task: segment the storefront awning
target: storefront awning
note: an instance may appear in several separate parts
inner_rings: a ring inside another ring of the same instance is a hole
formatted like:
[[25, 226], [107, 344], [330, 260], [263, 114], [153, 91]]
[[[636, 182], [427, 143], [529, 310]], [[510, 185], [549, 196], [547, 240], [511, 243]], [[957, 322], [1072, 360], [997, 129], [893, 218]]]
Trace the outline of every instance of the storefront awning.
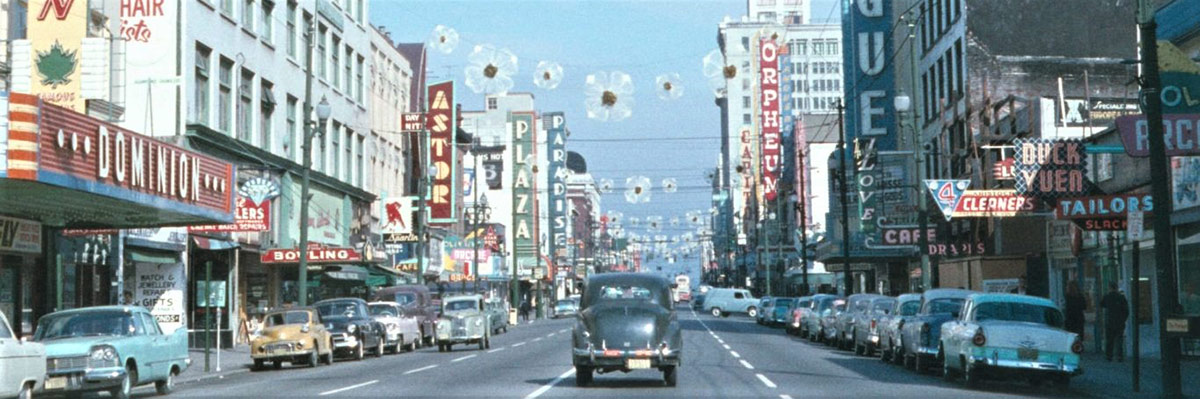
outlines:
[[238, 247], [240, 245], [235, 241], [225, 240], [199, 236], [193, 236], [193, 242], [198, 248], [206, 250], [226, 250]]
[[341, 265], [336, 265], [334, 266], [326, 266], [322, 273], [322, 277], [336, 280], [357, 281], [366, 281], [369, 276], [367, 269], [359, 266]]
[[158, 251], [136, 248], [138, 247], [126, 246], [125, 253], [129, 260], [135, 263], [164, 264], [174, 264], [179, 261], [177, 252]]

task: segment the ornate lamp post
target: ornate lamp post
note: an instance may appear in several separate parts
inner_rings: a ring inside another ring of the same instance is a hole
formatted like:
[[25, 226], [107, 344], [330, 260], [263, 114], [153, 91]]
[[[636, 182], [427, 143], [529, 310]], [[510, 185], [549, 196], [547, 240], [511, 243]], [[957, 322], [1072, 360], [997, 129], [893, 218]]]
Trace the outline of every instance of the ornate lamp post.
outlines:
[[[316, 107], [317, 121], [308, 121], [305, 125], [304, 140], [302, 144], [302, 176], [300, 206], [300, 235], [299, 250], [301, 254], [299, 258], [298, 283], [298, 304], [302, 307], [307, 305], [307, 283], [308, 279], [307, 270], [308, 240], [310, 189], [310, 177], [312, 162], [311, 142], [313, 138], [321, 134], [331, 114], [331, 107], [323, 96], [321, 101]], [[312, 57], [310, 51], [308, 63], [310, 67], [308, 73], [307, 98], [311, 98], [311, 82], [312, 76], [311, 71]], [[312, 111], [311, 102], [306, 107], [306, 115], [311, 115]]]
[[474, 290], [479, 291], [479, 270], [478, 266], [479, 258], [479, 239], [480, 233], [479, 229], [481, 224], [490, 218], [490, 208], [487, 203], [487, 199], [486, 194], [479, 194], [476, 186], [476, 197], [475, 202], [471, 208], [470, 221], [472, 222], [474, 258], [472, 264], [473, 269], [471, 273], [474, 281]]

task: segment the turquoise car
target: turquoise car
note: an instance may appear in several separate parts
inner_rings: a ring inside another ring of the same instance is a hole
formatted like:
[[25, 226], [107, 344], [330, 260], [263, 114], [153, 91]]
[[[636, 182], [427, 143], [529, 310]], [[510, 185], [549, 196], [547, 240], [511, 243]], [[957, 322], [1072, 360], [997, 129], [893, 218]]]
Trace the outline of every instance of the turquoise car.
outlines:
[[47, 371], [44, 392], [50, 394], [65, 394], [72, 396], [87, 392], [109, 392], [113, 398], [127, 399], [133, 387], [153, 382], [159, 394], [168, 394], [174, 389], [174, 379], [189, 366], [186, 329], [180, 329], [171, 334], [164, 334], [152, 315], [145, 308], [129, 306], [104, 306], [61, 311], [46, 315], [39, 320], [34, 339], [45, 346]]

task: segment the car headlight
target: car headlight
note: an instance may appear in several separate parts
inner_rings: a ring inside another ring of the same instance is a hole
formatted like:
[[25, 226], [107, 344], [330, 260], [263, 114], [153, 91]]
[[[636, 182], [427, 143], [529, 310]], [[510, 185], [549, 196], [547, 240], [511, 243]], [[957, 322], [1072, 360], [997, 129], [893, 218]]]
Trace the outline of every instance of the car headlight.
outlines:
[[88, 368], [93, 369], [98, 368], [115, 367], [119, 366], [120, 362], [118, 354], [116, 352], [115, 348], [105, 345], [93, 347], [90, 353], [88, 361]]
[[477, 319], [475, 320], [475, 324], [478, 328], [478, 326], [482, 326], [483, 322], [482, 319]]
[[396, 331], [398, 328], [398, 326], [394, 324], [389, 324], [391, 325], [388, 325], [387, 329], [392, 332]]
[[348, 333], [353, 334], [357, 331], [357, 327], [355, 325], [351, 324], [349, 326], [348, 324], [347, 331]]

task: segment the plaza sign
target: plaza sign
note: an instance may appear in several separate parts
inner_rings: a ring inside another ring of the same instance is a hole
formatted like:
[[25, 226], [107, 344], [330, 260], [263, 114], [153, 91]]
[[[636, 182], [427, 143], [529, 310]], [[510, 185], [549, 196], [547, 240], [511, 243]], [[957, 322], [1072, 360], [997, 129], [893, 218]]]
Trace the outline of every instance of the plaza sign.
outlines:
[[513, 246], [514, 259], [523, 271], [537, 266], [538, 245], [535, 240], [537, 234], [535, 220], [537, 214], [536, 205], [536, 183], [532, 169], [537, 163], [535, 149], [537, 131], [533, 113], [512, 113], [509, 117], [509, 124], [512, 128], [513, 162], [512, 210]]

